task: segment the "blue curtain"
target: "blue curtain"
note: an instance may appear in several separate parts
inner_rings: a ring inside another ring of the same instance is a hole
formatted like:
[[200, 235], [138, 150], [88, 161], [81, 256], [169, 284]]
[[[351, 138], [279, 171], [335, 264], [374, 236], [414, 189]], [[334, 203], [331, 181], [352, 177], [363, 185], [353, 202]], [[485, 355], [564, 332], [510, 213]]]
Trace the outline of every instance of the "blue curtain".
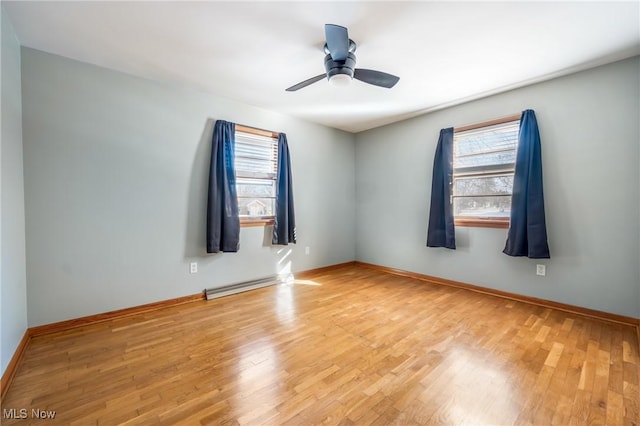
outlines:
[[227, 252], [237, 252], [239, 248], [239, 236], [240, 228], [234, 164], [235, 138], [235, 123], [219, 120], [215, 123], [213, 133], [209, 179], [207, 213], [207, 239], [206, 244], [208, 253]]
[[540, 137], [536, 118], [533, 110], [526, 110], [522, 113], [519, 130], [519, 137], [516, 160], [509, 231], [504, 253], [511, 256], [526, 256], [530, 258], [550, 258], [547, 237], [545, 218]]
[[295, 219], [293, 193], [292, 180], [289, 149], [285, 133], [280, 133], [278, 139], [278, 158], [276, 190], [276, 205], [275, 218], [273, 230], [272, 244], [279, 245], [287, 245], [290, 243], [296, 243]]
[[451, 197], [451, 187], [453, 171], [453, 128], [441, 129], [434, 160], [430, 211], [427, 236], [427, 247], [443, 247], [451, 249], [455, 249], [455, 234], [454, 221]]

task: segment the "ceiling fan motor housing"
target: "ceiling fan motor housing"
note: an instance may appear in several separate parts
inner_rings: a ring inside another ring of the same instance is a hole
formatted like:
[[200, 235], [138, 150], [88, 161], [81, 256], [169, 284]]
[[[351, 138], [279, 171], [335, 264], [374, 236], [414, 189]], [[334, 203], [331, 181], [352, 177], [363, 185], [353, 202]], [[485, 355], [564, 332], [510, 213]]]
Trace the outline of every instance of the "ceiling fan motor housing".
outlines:
[[343, 61], [334, 61], [329, 53], [326, 55], [324, 61], [327, 77], [329, 80], [335, 75], [339, 74], [343, 74], [347, 75], [351, 78], [353, 78], [355, 68], [356, 60], [356, 56], [351, 52], [349, 52], [346, 59]]
[[365, 83], [384, 88], [391, 88], [398, 82], [399, 77], [379, 71], [367, 69], [355, 69], [356, 59], [355, 52], [357, 47], [355, 42], [348, 38], [348, 32], [346, 28], [338, 25], [326, 24], [325, 26], [326, 42], [324, 46], [324, 51], [326, 54], [324, 61], [326, 73], [312, 77], [286, 89], [289, 92], [293, 92], [322, 80], [326, 77], [329, 82], [335, 86], [342, 86], [349, 83], [354, 78]]

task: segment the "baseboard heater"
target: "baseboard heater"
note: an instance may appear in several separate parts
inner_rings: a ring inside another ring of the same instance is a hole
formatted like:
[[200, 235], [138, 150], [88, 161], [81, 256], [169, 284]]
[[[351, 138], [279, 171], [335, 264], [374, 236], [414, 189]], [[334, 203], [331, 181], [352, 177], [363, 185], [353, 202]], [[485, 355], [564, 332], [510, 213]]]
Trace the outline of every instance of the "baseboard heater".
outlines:
[[282, 283], [287, 282], [292, 278], [292, 274], [285, 275], [276, 275], [244, 282], [237, 283], [215, 288], [205, 289], [206, 299], [209, 300], [235, 294]]

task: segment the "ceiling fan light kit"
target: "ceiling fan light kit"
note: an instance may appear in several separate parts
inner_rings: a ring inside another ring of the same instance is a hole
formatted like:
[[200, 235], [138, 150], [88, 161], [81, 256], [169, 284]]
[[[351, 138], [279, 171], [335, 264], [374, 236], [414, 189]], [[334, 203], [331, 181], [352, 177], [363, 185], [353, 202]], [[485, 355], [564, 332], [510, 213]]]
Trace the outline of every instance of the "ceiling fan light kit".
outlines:
[[347, 86], [351, 83], [352, 79], [351, 75], [345, 74], [336, 74], [330, 77], [329, 78], [329, 82], [332, 86], [341, 87]]
[[356, 58], [353, 53], [349, 52], [346, 59], [343, 61], [337, 61], [333, 60], [330, 54], [327, 54], [324, 61], [327, 77], [330, 83], [337, 85], [345, 85], [349, 83], [353, 77], [355, 68]]
[[356, 60], [355, 51], [357, 46], [355, 42], [348, 38], [347, 28], [340, 26], [326, 23], [325, 28], [326, 42], [324, 48], [326, 55], [324, 61], [325, 69], [326, 73], [311, 78], [297, 84], [286, 89], [286, 91], [295, 91], [321, 80], [326, 77], [331, 84], [337, 86], [347, 86], [353, 78], [377, 86], [387, 88], [391, 88], [399, 81], [399, 77], [379, 71], [355, 68]]

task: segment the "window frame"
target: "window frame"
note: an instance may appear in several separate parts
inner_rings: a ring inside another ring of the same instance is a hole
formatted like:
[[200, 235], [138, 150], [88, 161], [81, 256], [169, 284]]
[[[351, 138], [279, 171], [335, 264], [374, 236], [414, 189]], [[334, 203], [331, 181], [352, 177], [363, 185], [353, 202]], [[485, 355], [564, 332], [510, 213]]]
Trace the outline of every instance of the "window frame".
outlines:
[[[454, 213], [454, 225], [464, 227], [504, 228], [509, 228], [510, 221], [510, 217], [492, 217], [470, 216], [456, 216]], [[454, 148], [455, 146], [455, 134], [462, 132], [479, 129], [486, 127], [513, 122], [519, 122], [521, 118], [521, 114], [515, 114], [509, 116], [477, 123], [454, 128]], [[455, 197], [454, 192], [454, 179], [456, 176], [455, 171], [452, 175], [451, 188], [451, 203], [453, 209], [453, 201]], [[515, 173], [515, 160], [514, 163], [514, 171], [511, 173]], [[485, 174], [489, 175], [492, 173], [488, 172]], [[517, 144], [516, 151], [517, 153]]]
[[[275, 188], [277, 178], [278, 156], [277, 141], [280, 133], [237, 124], [235, 126], [234, 138], [236, 138], [238, 132], [248, 134], [266, 137], [274, 139], [275, 147], [275, 160], [276, 172], [274, 178], [268, 180], [273, 180]], [[241, 227], [255, 227], [273, 225], [275, 222], [275, 215], [268, 216], [254, 217], [239, 216]], [[266, 178], [252, 177], [245, 177], [241, 176], [240, 178], [262, 179], [266, 180]], [[238, 177], [236, 169], [236, 186]], [[274, 201], [276, 195], [274, 192]]]

